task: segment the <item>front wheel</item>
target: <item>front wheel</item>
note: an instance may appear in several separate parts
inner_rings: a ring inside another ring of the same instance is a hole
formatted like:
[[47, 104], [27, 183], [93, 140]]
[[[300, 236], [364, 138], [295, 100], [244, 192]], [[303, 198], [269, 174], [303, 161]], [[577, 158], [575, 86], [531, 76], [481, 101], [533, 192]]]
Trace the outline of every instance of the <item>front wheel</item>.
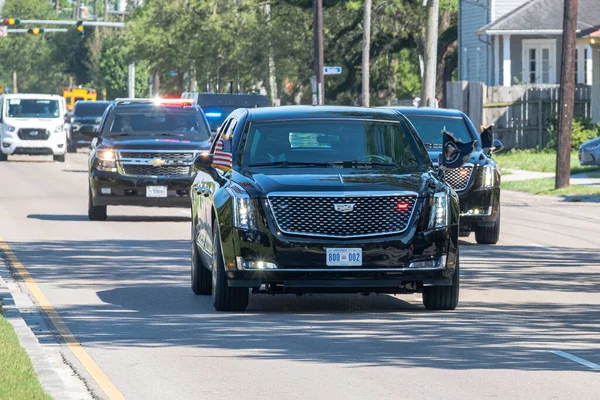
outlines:
[[77, 144], [69, 140], [67, 144], [67, 153], [76, 153], [77, 151]]
[[195, 295], [212, 295], [212, 272], [205, 266], [204, 262], [201, 258], [197, 248], [194, 223], [192, 220], [191, 257], [191, 288]]
[[455, 271], [452, 280], [452, 286], [427, 286], [423, 288], [423, 303], [426, 308], [430, 310], [453, 310], [457, 307], [459, 298], [460, 277], [459, 258], [457, 254]]
[[223, 261], [220, 237], [218, 233], [218, 228], [215, 223], [213, 227], [212, 286], [212, 296], [214, 308], [218, 311], [244, 311], [248, 305], [249, 299], [249, 288], [231, 287], [228, 284]]
[[500, 209], [498, 209], [498, 213], [495, 221], [493, 225], [489, 226], [485, 226], [477, 227], [475, 231], [475, 236], [477, 244], [495, 244], [499, 241], [500, 233]]
[[107, 218], [107, 206], [95, 206], [93, 203], [91, 189], [90, 187], [88, 197], [88, 216], [89, 220], [94, 221], [105, 221]]
[[53, 155], [53, 160], [57, 162], [65, 162], [65, 154], [61, 154], [63, 155]]
[[0, 153], [0, 162], [7, 161], [8, 161], [8, 155], [1, 152]]

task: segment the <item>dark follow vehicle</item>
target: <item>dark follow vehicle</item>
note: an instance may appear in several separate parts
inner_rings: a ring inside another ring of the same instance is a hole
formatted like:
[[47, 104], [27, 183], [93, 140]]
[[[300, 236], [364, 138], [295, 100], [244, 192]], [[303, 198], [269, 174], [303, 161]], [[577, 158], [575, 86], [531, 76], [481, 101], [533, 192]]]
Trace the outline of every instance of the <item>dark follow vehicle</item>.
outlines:
[[493, 139], [490, 131], [480, 135], [470, 119], [463, 113], [457, 110], [426, 108], [412, 108], [396, 107], [393, 108], [407, 117], [416, 129], [425, 145], [434, 164], [438, 164], [438, 157], [442, 151], [443, 138], [442, 131], [446, 130], [459, 140], [465, 143], [474, 141], [474, 148], [465, 163], [456, 168], [444, 168], [445, 179], [457, 193], [460, 199], [461, 216], [460, 221], [461, 236], [467, 236], [474, 231], [477, 244], [495, 244], [499, 241], [500, 229], [500, 169], [492, 157], [492, 153], [502, 149], [502, 142]]
[[133, 100], [117, 100], [108, 108], [100, 126], [98, 137], [93, 141], [89, 159], [89, 192], [88, 215], [91, 220], [105, 220], [107, 216], [107, 206], [120, 205], [170, 207], [190, 207], [189, 189], [194, 178], [193, 163], [198, 154], [210, 148], [210, 133], [208, 124], [199, 107], [193, 105], [188, 101], [163, 101], [136, 99]]
[[231, 112], [238, 108], [247, 108], [268, 107], [270, 104], [267, 96], [256, 94], [224, 94], [208, 93], [186, 92], [182, 94], [182, 98], [193, 100], [195, 104], [199, 105], [203, 110], [208, 121], [212, 132], [216, 132], [227, 117]]
[[69, 121], [70, 125], [69, 134], [67, 140], [67, 152], [72, 153], [77, 152], [77, 149], [83, 147], [88, 148], [91, 142], [98, 132], [99, 126], [105, 111], [111, 103], [110, 101], [77, 101]]
[[405, 119], [392, 111], [349, 107], [280, 107], [236, 110], [225, 121], [210, 151], [199, 156], [195, 162], [198, 173], [192, 187], [192, 290], [199, 295], [212, 295], [214, 308], [224, 311], [245, 310], [249, 299], [249, 289], [256, 293], [407, 293], [422, 292], [424, 305], [429, 309], [445, 310], [457, 307], [459, 287], [459, 258], [458, 239], [459, 203], [455, 193], [437, 176], [425, 148]]

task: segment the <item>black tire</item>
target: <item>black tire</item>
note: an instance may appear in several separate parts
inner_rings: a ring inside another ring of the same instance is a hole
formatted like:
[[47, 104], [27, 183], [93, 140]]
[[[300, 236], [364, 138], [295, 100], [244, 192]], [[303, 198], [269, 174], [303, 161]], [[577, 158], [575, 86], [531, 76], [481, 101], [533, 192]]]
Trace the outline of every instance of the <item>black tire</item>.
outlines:
[[94, 221], [106, 221], [107, 217], [107, 206], [94, 206], [92, 198], [91, 189], [90, 187], [88, 198], [88, 216], [89, 220]]
[[8, 161], [8, 155], [4, 154], [5, 153], [0, 152], [0, 162], [7, 161]]
[[196, 237], [195, 233], [194, 222], [192, 222], [191, 254], [191, 288], [195, 295], [212, 295], [212, 271], [207, 268], [198, 251], [196, 243]]
[[66, 156], [65, 158], [65, 154], [61, 154], [63, 155], [53, 155], [53, 160], [57, 162], [65, 162]]
[[228, 284], [223, 261], [220, 238], [218, 233], [218, 229], [215, 222], [213, 229], [213, 258], [211, 279], [212, 285], [212, 296], [214, 308], [218, 311], [230, 311], [239, 312], [245, 310], [249, 301], [249, 288], [231, 287]]
[[69, 140], [67, 143], [67, 153], [76, 153], [77, 151], [77, 145]]
[[477, 244], [495, 244], [499, 241], [500, 233], [500, 209], [498, 209], [498, 213], [495, 221], [493, 225], [489, 226], [482, 226], [477, 228], [475, 232], [475, 236]]
[[427, 286], [423, 288], [423, 303], [426, 308], [430, 310], [453, 310], [457, 307], [459, 299], [460, 277], [459, 257], [457, 255], [456, 268], [452, 280], [452, 286]]

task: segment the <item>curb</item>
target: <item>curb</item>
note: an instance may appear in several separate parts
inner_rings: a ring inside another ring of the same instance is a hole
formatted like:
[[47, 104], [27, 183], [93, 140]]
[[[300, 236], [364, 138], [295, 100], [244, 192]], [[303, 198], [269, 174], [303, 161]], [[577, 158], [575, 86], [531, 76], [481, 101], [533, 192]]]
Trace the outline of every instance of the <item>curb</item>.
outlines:
[[61, 350], [61, 343], [42, 312], [32, 301], [27, 293], [23, 292], [19, 284], [13, 277], [1, 253], [0, 254], [0, 303], [2, 307], [2, 314], [13, 327], [21, 345], [29, 356], [40, 383], [45, 392], [57, 400], [84, 400], [95, 399], [83, 382], [66, 362]]

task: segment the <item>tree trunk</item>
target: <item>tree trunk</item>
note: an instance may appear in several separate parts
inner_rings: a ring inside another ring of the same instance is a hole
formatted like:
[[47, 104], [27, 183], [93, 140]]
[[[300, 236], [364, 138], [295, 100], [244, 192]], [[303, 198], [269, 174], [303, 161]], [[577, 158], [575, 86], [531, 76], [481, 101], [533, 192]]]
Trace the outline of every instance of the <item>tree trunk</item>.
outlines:
[[272, 43], [272, 32], [271, 9], [271, 4], [269, 0], [265, 4], [265, 12], [267, 20], [268, 34], [267, 40], [268, 42], [268, 73], [269, 91], [271, 103], [272, 106], [276, 105], [278, 94], [276, 76], [275, 60], [274, 55]]
[[18, 92], [18, 86], [17, 71], [15, 70], [13, 70], [13, 93], [17, 94]]
[[73, 14], [73, 19], [79, 19], [81, 14], [81, 0], [77, 0], [74, 5]]
[[362, 54], [362, 106], [366, 107], [370, 107], [370, 39], [371, 39], [370, 35], [372, 0], [365, 0], [364, 9], [363, 45]]
[[108, 14], [109, 6], [109, 0], [104, 0], [104, 13], [103, 18], [104, 16], [104, 21], [108, 21], [109, 19], [109, 12]]
[[563, 36], [561, 71], [559, 107], [560, 106], [559, 112], [557, 146], [556, 174], [555, 187], [557, 189], [568, 187], [570, 184], [570, 164], [571, 142], [575, 88], [575, 65], [576, 43], [576, 31], [578, 4], [578, 0], [565, 0], [564, 7]]
[[154, 73], [153, 82], [153, 95], [155, 96], [159, 96], [160, 88], [160, 76], [158, 72], [156, 72]]

